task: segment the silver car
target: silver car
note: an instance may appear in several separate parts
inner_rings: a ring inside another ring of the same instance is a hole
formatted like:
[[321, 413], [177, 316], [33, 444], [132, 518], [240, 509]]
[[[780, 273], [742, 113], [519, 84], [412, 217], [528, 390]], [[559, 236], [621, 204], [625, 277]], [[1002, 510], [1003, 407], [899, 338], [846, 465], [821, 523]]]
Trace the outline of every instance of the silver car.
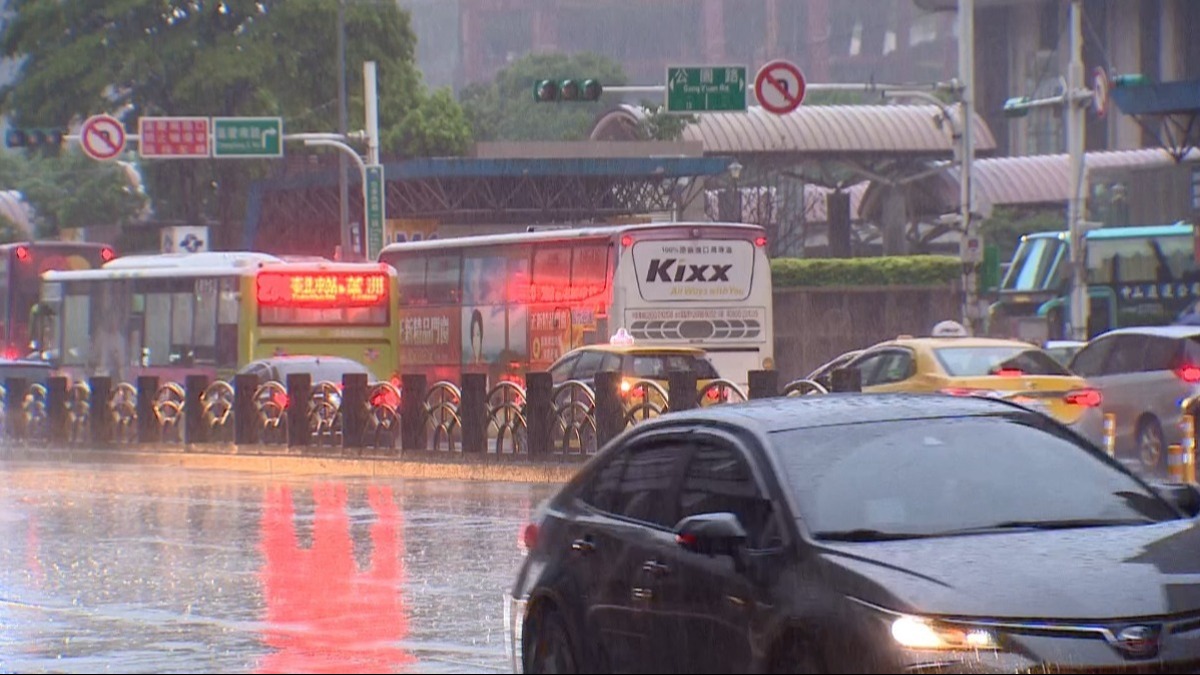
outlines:
[[1075, 355], [1069, 368], [1102, 392], [1102, 412], [1115, 415], [1116, 449], [1118, 456], [1135, 455], [1147, 469], [1162, 470], [1167, 446], [1181, 442], [1181, 403], [1187, 398], [1200, 392], [1200, 326], [1167, 326], [1133, 327], [1113, 330], [1094, 339]]

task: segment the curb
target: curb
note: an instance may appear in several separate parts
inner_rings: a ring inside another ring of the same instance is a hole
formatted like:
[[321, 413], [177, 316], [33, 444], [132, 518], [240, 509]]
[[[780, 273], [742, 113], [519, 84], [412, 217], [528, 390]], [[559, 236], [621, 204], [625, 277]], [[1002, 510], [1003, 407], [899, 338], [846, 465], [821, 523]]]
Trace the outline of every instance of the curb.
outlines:
[[23, 462], [59, 461], [74, 464], [119, 464], [233, 471], [271, 475], [307, 476], [372, 477], [498, 482], [565, 483], [583, 466], [582, 462], [563, 461], [538, 463], [526, 460], [497, 460], [495, 456], [465, 457], [458, 453], [430, 452], [405, 453], [404, 458], [306, 456], [227, 446], [225, 452], [197, 451], [177, 445], [149, 445], [136, 450], [15, 447], [0, 447], [0, 460]]

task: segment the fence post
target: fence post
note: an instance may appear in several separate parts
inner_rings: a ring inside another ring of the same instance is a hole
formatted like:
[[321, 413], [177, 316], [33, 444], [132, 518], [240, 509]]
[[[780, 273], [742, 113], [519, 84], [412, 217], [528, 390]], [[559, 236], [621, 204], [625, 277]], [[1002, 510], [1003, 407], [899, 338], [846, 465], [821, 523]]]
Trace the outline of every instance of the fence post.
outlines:
[[8, 426], [9, 435], [16, 440], [24, 440], [26, 427], [23, 405], [28, 389], [27, 381], [23, 378], [14, 378], [10, 377], [5, 380], [6, 400], [6, 422]]
[[209, 383], [208, 376], [201, 374], [190, 374], [185, 377], [185, 402], [183, 411], [184, 417], [184, 445], [209, 442], [208, 433], [208, 425], [205, 420], [205, 415], [203, 397]]
[[427, 391], [427, 380], [425, 375], [421, 374], [401, 375], [402, 385], [401, 422], [402, 450], [427, 450], [427, 422], [425, 412], [425, 402]]
[[89, 381], [90, 392], [89, 397], [89, 411], [90, 443], [93, 447], [110, 444], [112, 437], [111, 431], [113, 418], [110, 406], [112, 387], [112, 378], [108, 376], [92, 376]]
[[462, 378], [462, 387], [459, 413], [462, 425], [462, 449], [465, 454], [482, 454], [486, 452], [488, 407], [487, 394], [487, 375], [482, 373], [463, 373]]
[[63, 444], [67, 438], [67, 378], [63, 376], [53, 376], [48, 378], [46, 387], [47, 395], [46, 402], [47, 408], [48, 440], [53, 444]]
[[552, 427], [554, 421], [554, 384], [550, 372], [528, 372], [526, 376], [526, 408], [525, 412], [528, 452], [531, 457], [540, 457], [550, 453], [553, 438]]
[[773, 398], [779, 396], [778, 371], [774, 370], [753, 370], [748, 372], [748, 382], [749, 388], [748, 395], [750, 399], [754, 399]]
[[312, 396], [312, 379], [310, 373], [289, 373], [286, 378], [287, 402], [287, 438], [289, 447], [305, 447], [310, 445], [311, 439], [311, 431], [309, 423], [309, 407]]
[[[697, 394], [697, 376], [694, 370], [687, 369], [668, 371], [668, 410], [672, 412], [690, 410], [698, 407]], [[647, 391], [643, 394], [649, 396], [651, 392]]]
[[136, 383], [137, 389], [137, 421], [138, 433], [137, 437], [139, 443], [151, 443], [161, 440], [161, 431], [155, 409], [154, 403], [159, 387], [159, 378], [155, 376], [144, 376], [138, 376]]
[[831, 374], [831, 390], [834, 392], [862, 392], [862, 383], [861, 372], [858, 368], [852, 367], [841, 367], [833, 370]]
[[342, 420], [342, 445], [344, 449], [362, 449], [364, 445], [364, 433], [367, 420], [366, 416], [368, 401], [369, 376], [365, 373], [344, 373], [342, 380], [341, 410]]
[[602, 371], [595, 374], [595, 382], [597, 437], [597, 450], [603, 447], [623, 430], [625, 426], [625, 409], [620, 392], [621, 373], [613, 371]]
[[258, 378], [255, 374], [242, 373], [234, 375], [234, 443], [238, 446], [254, 444], [259, 441], [258, 426], [258, 412], [254, 397], [259, 385]]

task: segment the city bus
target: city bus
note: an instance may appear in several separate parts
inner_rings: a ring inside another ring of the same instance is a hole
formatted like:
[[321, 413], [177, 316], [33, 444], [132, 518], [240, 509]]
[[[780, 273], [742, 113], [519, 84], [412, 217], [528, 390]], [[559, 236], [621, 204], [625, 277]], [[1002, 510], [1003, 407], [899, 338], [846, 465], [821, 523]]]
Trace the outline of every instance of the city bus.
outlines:
[[618, 329], [625, 328], [639, 345], [703, 346], [721, 376], [744, 385], [751, 370], [773, 367], [772, 286], [764, 229], [751, 224], [671, 223], [557, 229], [399, 243], [387, 245], [378, 258], [398, 272], [400, 325], [398, 366], [401, 371], [457, 382], [462, 372], [486, 372], [493, 383], [503, 379], [520, 381], [527, 370], [545, 370], [563, 354], [576, 347], [607, 342]]
[[[1098, 228], [1088, 231], [1085, 237], [1090, 303], [1088, 337], [1120, 326], [1169, 324], [1185, 309], [1200, 299], [1200, 266], [1197, 262], [1198, 249], [1193, 225], [1181, 222], [1167, 225]], [[1023, 235], [999, 290], [999, 298], [990, 308], [989, 332], [996, 334], [1011, 332], [1012, 321], [1036, 316], [1046, 322], [1049, 340], [1067, 338], [1069, 314], [1069, 238], [1067, 232], [1040, 232]]]
[[9, 359], [24, 358], [36, 348], [34, 336], [31, 332], [31, 313], [38, 301], [41, 273], [52, 270], [80, 270], [97, 268], [116, 257], [114, 249], [104, 244], [94, 243], [54, 241], [27, 241], [0, 245], [0, 341], [3, 357]]
[[42, 299], [54, 321], [45, 358], [74, 379], [103, 373], [125, 382], [145, 374], [180, 382], [190, 373], [225, 379], [253, 360], [288, 355], [341, 356], [364, 364], [378, 381], [395, 376], [395, 343], [399, 329], [394, 308], [396, 277], [392, 268], [377, 263], [287, 262], [266, 254], [239, 251], [126, 256], [95, 270], [48, 272], [43, 275]]

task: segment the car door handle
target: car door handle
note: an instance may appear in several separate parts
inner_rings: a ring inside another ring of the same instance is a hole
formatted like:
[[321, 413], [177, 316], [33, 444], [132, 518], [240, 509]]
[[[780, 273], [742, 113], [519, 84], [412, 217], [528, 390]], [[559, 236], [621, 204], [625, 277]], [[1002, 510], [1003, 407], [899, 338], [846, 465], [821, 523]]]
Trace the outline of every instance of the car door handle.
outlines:
[[642, 571], [655, 577], [663, 577], [670, 573], [670, 567], [656, 560], [648, 560], [643, 563], [642, 567]]
[[571, 549], [575, 552], [583, 554], [589, 554], [595, 550], [595, 545], [593, 539], [589, 536], [574, 540], [571, 545]]
[[635, 600], [651, 600], [653, 597], [653, 590], [648, 588], [638, 587], [632, 588], [632, 598]]

